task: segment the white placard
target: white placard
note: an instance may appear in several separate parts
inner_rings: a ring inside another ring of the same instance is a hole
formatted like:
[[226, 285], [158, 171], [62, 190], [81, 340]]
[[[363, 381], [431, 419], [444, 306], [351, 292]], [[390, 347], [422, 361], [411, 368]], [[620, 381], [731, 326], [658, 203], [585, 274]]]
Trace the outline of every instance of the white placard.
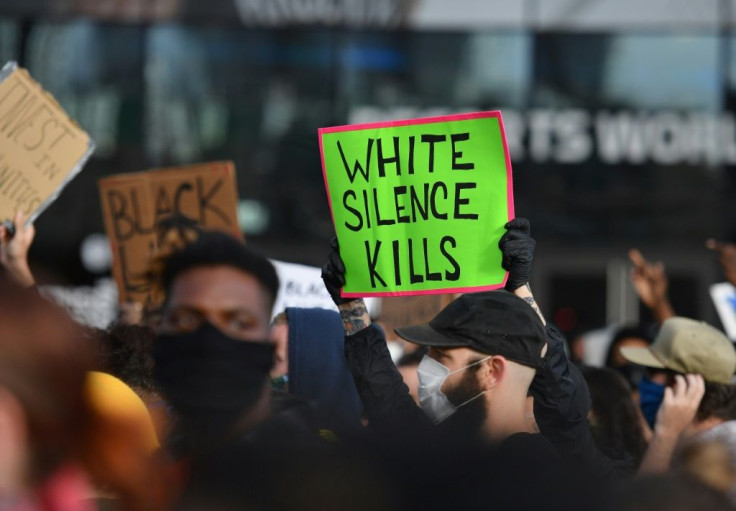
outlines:
[[736, 341], [736, 287], [727, 282], [710, 285], [710, 293], [726, 333], [730, 339]]
[[[92, 287], [39, 286], [41, 293], [69, 311], [74, 318], [81, 323], [95, 328], [105, 328], [115, 319], [117, 312], [117, 289], [113, 279], [101, 279]], [[274, 316], [288, 307], [337, 309], [322, 282], [320, 268], [271, 260], [277, 271], [280, 282], [279, 292], [272, 314]], [[372, 317], [376, 317], [380, 310], [380, 298], [366, 298], [365, 302]]]
[[[272, 260], [277, 271], [280, 282], [280, 286], [277, 299], [274, 305], [272, 316], [274, 316], [288, 307], [313, 308], [321, 308], [333, 310], [337, 310], [321, 278], [321, 268]], [[380, 300], [375, 298], [366, 298], [365, 302], [372, 317], [376, 316], [380, 306]]]

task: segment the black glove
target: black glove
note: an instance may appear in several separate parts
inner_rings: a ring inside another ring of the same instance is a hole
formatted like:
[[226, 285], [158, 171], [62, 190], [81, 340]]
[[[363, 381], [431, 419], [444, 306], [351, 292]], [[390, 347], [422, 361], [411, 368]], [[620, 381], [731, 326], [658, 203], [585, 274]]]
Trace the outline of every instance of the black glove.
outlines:
[[536, 243], [534, 239], [530, 236], [530, 224], [528, 220], [524, 218], [516, 218], [505, 225], [507, 231], [498, 243], [503, 255], [502, 260], [502, 266], [509, 274], [505, 288], [512, 292], [528, 283], [532, 267], [533, 255]]
[[327, 290], [335, 304], [338, 305], [354, 300], [354, 298], [342, 298], [340, 294], [341, 287], [345, 285], [345, 267], [339, 253], [339, 248], [336, 236], [331, 240], [330, 249], [328, 256], [328, 262], [323, 266], [321, 276]]

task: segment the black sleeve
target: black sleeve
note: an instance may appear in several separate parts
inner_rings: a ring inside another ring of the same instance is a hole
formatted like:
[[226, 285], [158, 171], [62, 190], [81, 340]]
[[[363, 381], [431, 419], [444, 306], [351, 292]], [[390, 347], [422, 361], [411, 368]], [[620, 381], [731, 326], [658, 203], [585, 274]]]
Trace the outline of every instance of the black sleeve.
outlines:
[[586, 382], [578, 368], [568, 360], [564, 350], [564, 337], [554, 326], [548, 325], [546, 329], [548, 342], [548, 349], [544, 366], [538, 370], [530, 389], [534, 399], [534, 414], [541, 433], [549, 440], [568, 461], [583, 467], [598, 479], [608, 480], [615, 478], [617, 470], [610, 459], [603, 455], [596, 444], [587, 420], [587, 416], [591, 406], [591, 401]]
[[431, 431], [432, 424], [421, 409], [415, 402], [391, 358], [383, 332], [377, 326], [372, 325], [352, 335], [345, 337], [345, 355], [364, 408], [370, 426], [382, 435], [388, 435], [396, 437], [411, 436]]

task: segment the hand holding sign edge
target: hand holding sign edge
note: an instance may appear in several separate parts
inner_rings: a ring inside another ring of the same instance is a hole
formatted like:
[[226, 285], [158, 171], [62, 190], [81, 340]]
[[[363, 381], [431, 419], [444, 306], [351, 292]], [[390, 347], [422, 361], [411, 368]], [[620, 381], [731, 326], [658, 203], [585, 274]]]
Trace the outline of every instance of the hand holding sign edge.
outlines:
[[530, 236], [530, 221], [525, 218], [515, 218], [504, 225], [507, 231], [499, 241], [499, 247], [502, 252], [502, 266], [508, 273], [506, 289], [512, 292], [528, 283], [530, 278], [536, 241]]
[[327, 261], [322, 268], [321, 276], [327, 290], [335, 304], [340, 305], [356, 299], [354, 298], [343, 298], [341, 294], [341, 289], [345, 284], [345, 267], [339, 252], [339, 245], [336, 237], [333, 237], [330, 243], [330, 250], [328, 254]]

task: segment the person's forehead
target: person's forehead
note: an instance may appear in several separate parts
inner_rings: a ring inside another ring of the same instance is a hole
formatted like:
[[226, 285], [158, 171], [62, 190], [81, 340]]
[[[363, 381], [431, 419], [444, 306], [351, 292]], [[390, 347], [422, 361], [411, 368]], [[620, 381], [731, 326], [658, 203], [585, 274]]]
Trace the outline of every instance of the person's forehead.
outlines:
[[258, 311], [265, 309], [268, 301], [262, 286], [254, 276], [236, 268], [228, 266], [201, 266], [188, 269], [176, 277], [170, 289], [168, 300], [169, 307], [190, 307], [204, 310], [233, 311], [239, 310]]

